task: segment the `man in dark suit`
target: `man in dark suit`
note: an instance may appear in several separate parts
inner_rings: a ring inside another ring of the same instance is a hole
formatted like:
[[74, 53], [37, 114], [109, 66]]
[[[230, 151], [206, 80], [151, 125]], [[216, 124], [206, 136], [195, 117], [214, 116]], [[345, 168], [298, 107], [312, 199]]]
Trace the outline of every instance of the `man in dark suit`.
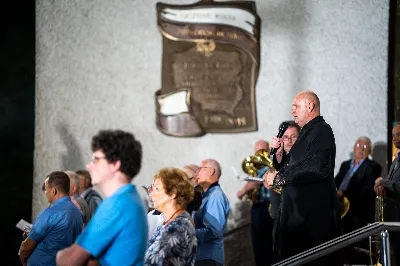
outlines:
[[90, 173], [86, 170], [79, 170], [75, 173], [79, 176], [80, 184], [79, 195], [87, 202], [91, 214], [91, 218], [94, 214], [97, 208], [101, 203], [102, 202], [102, 198], [99, 193], [95, 190], [93, 188]]
[[[269, 188], [282, 188], [281, 197], [282, 201], [279, 222], [276, 237], [276, 245], [280, 261], [335, 238], [340, 235], [339, 220], [339, 204], [336, 194], [336, 189], [334, 181], [334, 172], [336, 149], [335, 138], [331, 127], [325, 121], [320, 114], [320, 102], [318, 97], [313, 91], [304, 91], [297, 94], [293, 102], [291, 114], [293, 114], [295, 121], [301, 128], [300, 134], [290, 151], [288, 162], [278, 173], [268, 173], [264, 184]], [[331, 254], [307, 264], [309, 266], [326, 266], [341, 265], [339, 255]]]
[[[389, 222], [400, 222], [400, 167], [399, 156], [393, 161], [389, 171], [387, 178], [378, 177], [375, 182], [375, 191], [377, 195], [385, 197], [384, 217], [384, 221]], [[400, 233], [396, 232], [389, 232], [390, 243], [392, 250], [392, 265], [400, 265]], [[400, 149], [400, 124], [398, 121], [394, 126], [392, 132], [392, 137], [393, 143], [396, 149]]]
[[[348, 233], [362, 227], [374, 222], [375, 210], [375, 201], [374, 182], [381, 174], [382, 168], [378, 163], [368, 158], [371, 153], [371, 140], [367, 137], [359, 137], [355, 143], [353, 149], [353, 159], [343, 162], [339, 172], [335, 178], [335, 182], [337, 187], [337, 193], [339, 200], [343, 200], [343, 197], [347, 197], [350, 203], [350, 208], [347, 214], [342, 220], [343, 233]], [[368, 257], [355, 253], [353, 246], [347, 250], [346, 262], [351, 264], [358, 263], [368, 263]], [[368, 250], [368, 241], [363, 241], [355, 245]]]

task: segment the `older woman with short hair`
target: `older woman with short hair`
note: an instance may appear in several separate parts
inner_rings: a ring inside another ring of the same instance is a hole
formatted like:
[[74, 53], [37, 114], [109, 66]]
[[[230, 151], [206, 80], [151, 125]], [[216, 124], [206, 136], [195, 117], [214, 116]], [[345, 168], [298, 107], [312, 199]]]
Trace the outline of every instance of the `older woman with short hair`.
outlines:
[[195, 234], [195, 230], [192, 219], [189, 213], [185, 210], [187, 206], [194, 198], [194, 190], [187, 176], [182, 170], [175, 168], [163, 168], [155, 175], [151, 190], [151, 198], [155, 208], [163, 214], [165, 218], [163, 225], [158, 227], [148, 242], [148, 247], [145, 257], [145, 265], [195, 265], [195, 256], [197, 248], [197, 239]]

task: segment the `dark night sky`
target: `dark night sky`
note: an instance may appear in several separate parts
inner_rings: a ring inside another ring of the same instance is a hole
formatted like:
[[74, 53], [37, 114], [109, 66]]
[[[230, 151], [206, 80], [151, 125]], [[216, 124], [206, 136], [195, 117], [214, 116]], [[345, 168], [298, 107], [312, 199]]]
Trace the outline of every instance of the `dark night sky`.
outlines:
[[17, 253], [23, 235], [14, 225], [22, 218], [29, 220], [31, 216], [33, 168], [34, 122], [35, 64], [35, 1], [10, 1], [8, 9], [3, 5], [0, 21], [1, 28], [0, 35], [1, 54], [0, 89], [0, 135], [1, 145], [0, 160], [1, 164], [0, 171], [0, 201], [2, 205], [2, 216], [0, 220], [0, 229], [1, 255], [0, 260], [2, 265], [21, 265]]

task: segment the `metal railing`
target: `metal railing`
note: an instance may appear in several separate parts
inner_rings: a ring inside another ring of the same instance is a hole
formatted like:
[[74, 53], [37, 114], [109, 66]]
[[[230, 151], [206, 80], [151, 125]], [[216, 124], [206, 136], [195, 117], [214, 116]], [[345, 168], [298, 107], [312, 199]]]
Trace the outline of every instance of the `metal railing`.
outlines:
[[302, 265], [329, 254], [345, 247], [368, 237], [379, 233], [381, 235], [382, 251], [382, 266], [390, 266], [390, 255], [389, 236], [388, 231], [400, 231], [400, 222], [377, 222], [356, 230], [329, 241], [279, 262], [272, 266], [297, 265]]

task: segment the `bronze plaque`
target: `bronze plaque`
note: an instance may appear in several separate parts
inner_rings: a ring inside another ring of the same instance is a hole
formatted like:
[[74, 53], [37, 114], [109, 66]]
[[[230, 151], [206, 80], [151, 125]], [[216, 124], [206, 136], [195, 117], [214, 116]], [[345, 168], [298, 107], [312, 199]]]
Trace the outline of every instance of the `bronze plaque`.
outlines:
[[208, 0], [204, 0], [195, 4], [189, 5], [170, 5], [162, 3], [157, 4], [158, 25], [163, 39], [161, 89], [156, 92], [157, 126], [164, 134], [176, 136], [199, 136], [208, 133], [236, 133], [253, 131], [257, 130], [255, 99], [255, 87], [258, 75], [260, 62], [260, 20], [256, 12], [255, 2], [249, 1], [215, 2]]

